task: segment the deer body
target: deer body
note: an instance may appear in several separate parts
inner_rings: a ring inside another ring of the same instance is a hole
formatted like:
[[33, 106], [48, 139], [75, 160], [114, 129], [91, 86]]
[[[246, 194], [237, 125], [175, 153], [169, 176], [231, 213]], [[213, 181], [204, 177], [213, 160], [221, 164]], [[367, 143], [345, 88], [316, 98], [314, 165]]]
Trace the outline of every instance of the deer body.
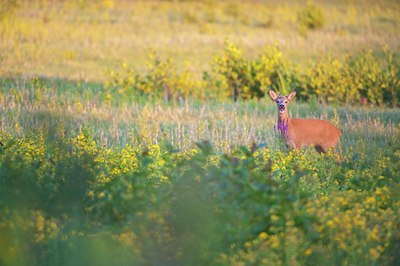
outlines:
[[288, 129], [286, 133], [281, 131], [280, 133], [286, 138], [286, 142], [291, 148], [298, 149], [308, 146], [315, 146], [317, 149], [321, 148], [324, 152], [328, 149], [337, 145], [341, 133], [334, 125], [329, 122], [324, 120], [312, 119], [301, 119], [289, 118], [286, 123]]
[[273, 100], [278, 104], [278, 124], [277, 128], [281, 135], [285, 137], [287, 145], [294, 149], [298, 149], [309, 146], [314, 146], [318, 152], [325, 152], [331, 148], [335, 148], [339, 141], [341, 134], [340, 130], [331, 123], [327, 121], [318, 119], [307, 119], [289, 118], [286, 107], [294, 97], [296, 93], [293, 92], [287, 96], [277, 96], [274, 91], [270, 90], [269, 94]]

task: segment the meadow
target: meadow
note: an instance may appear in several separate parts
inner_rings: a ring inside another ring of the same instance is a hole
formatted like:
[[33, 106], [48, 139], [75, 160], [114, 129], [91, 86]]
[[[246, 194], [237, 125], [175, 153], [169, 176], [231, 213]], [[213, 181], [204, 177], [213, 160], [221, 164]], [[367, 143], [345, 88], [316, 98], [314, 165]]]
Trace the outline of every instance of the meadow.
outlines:
[[324, 261], [334, 264], [395, 264], [398, 259], [399, 188], [398, 175], [400, 170], [399, 113], [397, 109], [339, 107], [335, 108], [314, 103], [293, 104], [290, 112], [301, 117], [325, 117], [336, 122], [344, 133], [341, 139], [342, 159], [332, 152], [322, 156], [311, 149], [290, 152], [274, 130], [276, 107], [268, 102], [247, 101], [224, 103], [210, 103], [194, 101], [167, 103], [163, 101], [145, 102], [124, 106], [110, 105], [99, 97], [95, 87], [64, 82], [56, 90], [57, 83], [35, 79], [28, 82], [3, 81], [1, 109], [2, 119], [0, 137], [5, 146], [1, 148], [1, 260], [6, 265], [44, 264], [135, 265], [191, 265], [195, 264], [240, 265], [311, 265]]
[[[323, 15], [321, 19], [317, 14], [307, 15], [299, 21], [299, 11], [306, 6], [306, 1], [217, 1], [213, 0], [195, 1], [138, 1], [88, 0], [58, 1], [35, 0], [31, 1], [2, 0], [0, 32], [1, 39], [0, 48], [1, 53], [0, 75], [5, 76], [26, 75], [31, 76], [36, 75], [86, 81], [104, 81], [104, 68], [116, 68], [122, 63], [133, 64], [139, 71], [146, 67], [147, 54], [151, 51], [155, 51], [165, 57], [174, 58], [180, 71], [186, 67], [191, 71], [199, 75], [206, 71], [216, 52], [224, 49], [226, 39], [234, 43], [249, 56], [254, 57], [261, 53], [267, 45], [277, 44], [286, 56], [296, 62], [306, 65], [323, 56], [343, 58], [348, 53], [352, 54], [365, 49], [378, 49], [385, 46], [390, 50], [399, 51], [400, 47], [398, 34], [400, 25], [399, 16], [400, 8], [397, 1], [386, 0], [382, 1], [314, 1]], [[319, 29], [309, 31], [310, 25]]]
[[[398, 30], [400, 5], [395, 1], [317, 1], [313, 3], [300, 1], [90, 1], [6, 1], [0, 2], [0, 139], [0, 241], [0, 265], [320, 265], [398, 265], [400, 261], [400, 137], [400, 66]], [[270, 87], [284, 94], [296, 89], [298, 96], [288, 108], [292, 117], [327, 119], [342, 130], [339, 153], [318, 154], [314, 149], [290, 150], [274, 128], [277, 118], [276, 105], [265, 95]]]

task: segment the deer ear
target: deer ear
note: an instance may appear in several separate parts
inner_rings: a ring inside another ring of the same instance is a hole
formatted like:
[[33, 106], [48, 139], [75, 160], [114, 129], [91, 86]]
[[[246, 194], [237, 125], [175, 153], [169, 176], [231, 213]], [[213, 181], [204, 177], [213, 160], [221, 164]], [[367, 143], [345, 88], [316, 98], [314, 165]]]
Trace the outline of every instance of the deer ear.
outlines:
[[296, 91], [294, 91], [290, 93], [287, 97], [290, 102], [296, 95]]
[[278, 97], [276, 93], [272, 90], [269, 90], [269, 94], [271, 98], [271, 99], [275, 101]]

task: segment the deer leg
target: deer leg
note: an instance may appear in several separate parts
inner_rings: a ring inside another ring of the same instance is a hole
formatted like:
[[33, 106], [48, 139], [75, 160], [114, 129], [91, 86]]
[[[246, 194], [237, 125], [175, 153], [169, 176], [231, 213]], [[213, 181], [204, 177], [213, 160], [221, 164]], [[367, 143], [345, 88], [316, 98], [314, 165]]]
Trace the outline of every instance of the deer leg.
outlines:
[[331, 146], [325, 149], [326, 150], [332, 150], [333, 153], [337, 155], [337, 164], [340, 165], [343, 161], [342, 151], [340, 147], [341, 146], [334, 145], [336, 146]]
[[287, 147], [291, 149], [298, 149], [297, 145], [292, 141], [287, 141], [286, 144]]
[[319, 145], [315, 145], [314, 147], [317, 152], [321, 154], [322, 153], [326, 153], [326, 149], [323, 148], [323, 147]]
[[337, 147], [335, 146], [320, 146], [322, 151], [325, 153], [329, 150], [331, 150], [335, 153], [338, 154]]

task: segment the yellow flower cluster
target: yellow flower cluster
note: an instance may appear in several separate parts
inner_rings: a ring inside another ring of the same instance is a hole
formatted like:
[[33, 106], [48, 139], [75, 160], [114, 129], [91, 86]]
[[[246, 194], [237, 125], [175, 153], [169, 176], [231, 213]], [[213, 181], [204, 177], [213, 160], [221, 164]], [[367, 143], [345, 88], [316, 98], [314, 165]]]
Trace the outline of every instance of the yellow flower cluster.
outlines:
[[[127, 145], [123, 148], [107, 148], [100, 145], [85, 132], [65, 142], [64, 150], [60, 149], [58, 143], [53, 147], [39, 134], [34, 138], [24, 137], [0, 154], [1, 166], [5, 165], [5, 170], [21, 168], [26, 170], [0, 180], [13, 187], [6, 193], [17, 199], [27, 200], [19, 195], [27, 192], [24, 181], [31, 181], [39, 199], [42, 191], [48, 191], [51, 199], [55, 199], [57, 208], [64, 201], [82, 206], [82, 212], [93, 220], [93, 225], [102, 226], [112, 221], [122, 226], [111, 233], [111, 238], [126, 248], [141, 260], [146, 247], [142, 246], [141, 238], [150, 239], [155, 245], [176, 244], [177, 248], [169, 255], [178, 261], [187, 257], [185, 247], [180, 245], [181, 237], [176, 235], [176, 221], [182, 215], [195, 216], [199, 213], [217, 217], [213, 226], [219, 230], [215, 236], [230, 242], [223, 250], [218, 262], [225, 265], [280, 265], [284, 264], [303, 265], [315, 261], [339, 261], [344, 264], [352, 264], [352, 257], [366, 263], [378, 263], [392, 260], [393, 243], [399, 238], [398, 219], [400, 205], [392, 172], [396, 171], [398, 161], [381, 153], [371, 166], [355, 167], [348, 162], [338, 166], [336, 155], [330, 153], [321, 155], [309, 150], [291, 151], [267, 148], [252, 151], [242, 148], [228, 154], [211, 153], [206, 147], [171, 153], [161, 145], [155, 144], [140, 146]], [[62, 213], [54, 214], [54, 208], [42, 209], [43, 203], [40, 198], [27, 219], [10, 215], [13, 211], [4, 208], [5, 218], [0, 217], [0, 236], [5, 235], [4, 230], [22, 225], [22, 230], [31, 236], [33, 245], [50, 244], [54, 240], [67, 241], [76, 236], [86, 237], [91, 234], [81, 229], [68, 230], [67, 234], [59, 235], [74, 211], [63, 205]], [[196, 232], [178, 232], [184, 234], [183, 239], [199, 239]], [[192, 195], [195, 199], [192, 210], [186, 210], [185, 206]], [[15, 245], [6, 249], [10, 254], [17, 253]], [[188, 190], [189, 197], [179, 195], [182, 190]], [[235, 226], [248, 232], [235, 233]], [[71, 191], [79, 193], [78, 197], [70, 197]], [[19, 178], [24, 182], [13, 189]], [[194, 222], [191, 218], [186, 221], [190, 227]], [[359, 186], [358, 180], [366, 181]], [[239, 219], [228, 219], [238, 215]], [[15, 157], [21, 160], [8, 160]]]
[[371, 194], [364, 192], [348, 191], [332, 194], [329, 198], [325, 196], [308, 204], [308, 211], [318, 217], [319, 221], [316, 225], [316, 229], [320, 234], [322, 238], [329, 239], [333, 239], [336, 246], [340, 250], [361, 256], [368, 254], [368, 260], [374, 261], [378, 259], [385, 251], [388, 247], [393, 231], [396, 231], [393, 221], [398, 211], [398, 206], [390, 206], [389, 202], [394, 192], [385, 186], [379, 187]]
[[36, 211], [33, 215], [35, 231], [35, 241], [38, 242], [44, 242], [48, 240], [48, 239], [52, 239], [56, 238], [59, 233], [60, 229], [58, 227], [57, 222], [54, 218], [46, 219], [43, 213], [39, 211]]
[[[283, 265], [286, 256], [290, 256], [287, 259], [293, 262], [296, 261], [298, 254], [302, 254], [305, 256], [309, 256], [313, 253], [313, 249], [309, 247], [307, 248], [301, 247], [300, 243], [304, 240], [304, 236], [300, 230], [294, 226], [293, 221], [286, 221], [286, 232], [282, 232], [274, 234], [269, 234], [266, 232], [262, 232], [253, 240], [245, 242], [244, 248], [233, 254], [234, 255], [221, 254], [220, 258], [220, 262], [225, 265]], [[238, 248], [235, 245], [231, 247], [232, 252]], [[292, 251], [289, 253], [286, 251], [288, 250]]]

